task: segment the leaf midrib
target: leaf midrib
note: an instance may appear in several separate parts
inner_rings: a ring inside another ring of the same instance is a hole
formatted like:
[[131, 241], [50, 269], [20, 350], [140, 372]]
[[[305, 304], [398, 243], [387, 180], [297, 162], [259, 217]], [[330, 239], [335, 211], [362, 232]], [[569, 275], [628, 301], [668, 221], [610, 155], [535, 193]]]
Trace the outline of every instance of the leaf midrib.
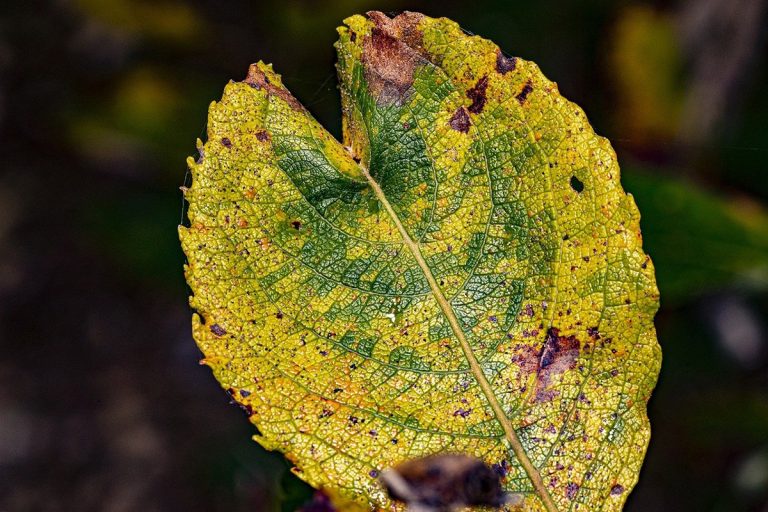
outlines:
[[557, 512], [557, 508], [548, 491], [537, 468], [533, 465], [526, 452], [509, 419], [505, 413], [470, 346], [465, 334], [461, 328], [457, 317], [450, 304], [443, 293], [421, 253], [418, 243], [414, 242], [404, 227], [380, 186], [372, 177], [369, 172], [364, 166], [359, 165], [375, 194], [395, 224], [405, 244], [409, 249], [423, 273], [438, 304], [449, 323], [455, 336], [458, 340], [468, 362], [473, 375], [477, 381], [490, 405], [497, 420], [501, 425], [515, 455], [532, 482], [537, 493], [549, 512]]

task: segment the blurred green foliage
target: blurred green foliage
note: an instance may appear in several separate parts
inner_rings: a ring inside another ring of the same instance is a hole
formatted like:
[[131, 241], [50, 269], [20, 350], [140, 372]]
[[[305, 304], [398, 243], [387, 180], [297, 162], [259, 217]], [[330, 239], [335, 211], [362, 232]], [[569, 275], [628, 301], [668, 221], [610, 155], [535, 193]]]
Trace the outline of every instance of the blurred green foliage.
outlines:
[[639, 169], [629, 166], [623, 172], [623, 184], [635, 197], [643, 217], [643, 231], [644, 241], [657, 266], [657, 280], [664, 302], [669, 306], [679, 306], [708, 293], [714, 293], [728, 287], [737, 287], [756, 292], [764, 291], [768, 284], [768, 212], [755, 200], [742, 195], [725, 199], [695, 184], [692, 180], [675, 177], [669, 169]]

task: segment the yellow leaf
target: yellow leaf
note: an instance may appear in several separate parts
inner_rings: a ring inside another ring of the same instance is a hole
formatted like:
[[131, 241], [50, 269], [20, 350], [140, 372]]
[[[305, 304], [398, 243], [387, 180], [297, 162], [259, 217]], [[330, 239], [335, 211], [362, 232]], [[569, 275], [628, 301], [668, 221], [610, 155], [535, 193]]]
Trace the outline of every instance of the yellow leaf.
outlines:
[[464, 33], [455, 22], [406, 12], [393, 19], [374, 12], [346, 19], [337, 44], [344, 118], [344, 142], [336, 142], [285, 88], [270, 65], [254, 64], [243, 82], [228, 83], [221, 101], [210, 106], [208, 138], [197, 161], [189, 160], [194, 179], [187, 193], [190, 227], [180, 227], [192, 297], [194, 336], [214, 374], [260, 430], [255, 439], [266, 447], [284, 452], [302, 479], [329, 492], [337, 502], [389, 510], [390, 502], [377, 481], [377, 473], [406, 459], [439, 452], [463, 452], [480, 458], [502, 470], [505, 490], [522, 494], [524, 510], [619, 510], [636, 482], [649, 437], [646, 404], [657, 377], [661, 357], [652, 321], [659, 301], [651, 262], [642, 249], [636, 204], [621, 188], [616, 157], [607, 140], [595, 135], [580, 108], [564, 99], [533, 63], [505, 55], [490, 41]]

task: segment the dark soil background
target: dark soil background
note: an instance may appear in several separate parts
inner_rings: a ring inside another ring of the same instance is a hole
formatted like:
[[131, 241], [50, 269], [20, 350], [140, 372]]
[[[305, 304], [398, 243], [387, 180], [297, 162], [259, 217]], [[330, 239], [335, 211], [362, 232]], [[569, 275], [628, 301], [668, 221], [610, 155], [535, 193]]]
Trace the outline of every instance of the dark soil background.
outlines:
[[0, 511], [294, 511], [313, 496], [279, 454], [267, 453], [249, 439], [254, 430], [198, 360], [200, 356], [190, 335], [190, 315], [176, 228], [183, 219], [180, 185], [185, 184], [185, 159], [205, 135], [206, 108], [229, 79], [243, 79], [250, 61], [272, 62], [290, 89], [335, 135], [341, 132], [333, 50], [336, 26], [348, 15], [369, 10], [416, 10], [457, 20], [468, 30], [493, 40], [509, 53], [536, 61], [567, 97], [584, 107], [597, 131], [612, 139], [619, 156], [625, 188], [634, 194], [643, 215], [645, 247], [656, 263], [663, 304], [656, 321], [665, 359], [659, 384], [649, 406], [654, 434], [642, 476], [625, 509], [631, 511], [768, 511], [768, 212], [768, 64], [766, 0], [695, 0], [668, 2], [576, 1], [313, 1], [50, 0], [5, 2], [0, 10], [0, 444]]

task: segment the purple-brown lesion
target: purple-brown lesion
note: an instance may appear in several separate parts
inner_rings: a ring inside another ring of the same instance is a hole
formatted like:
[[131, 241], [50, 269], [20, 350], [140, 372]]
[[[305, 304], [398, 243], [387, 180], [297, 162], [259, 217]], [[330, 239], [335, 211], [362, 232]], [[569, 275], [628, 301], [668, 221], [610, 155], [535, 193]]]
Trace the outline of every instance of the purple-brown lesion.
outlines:
[[532, 401], [538, 403], [551, 401], [557, 394], [557, 390], [552, 387], [553, 380], [567, 371], [575, 368], [582, 349], [582, 345], [579, 339], [574, 335], [562, 335], [559, 329], [551, 326], [546, 332], [545, 338], [542, 346], [538, 349], [529, 345], [524, 345], [517, 347], [517, 353], [512, 359], [519, 367], [525, 380], [535, 373], [535, 382], [533, 390]]
[[496, 68], [497, 72], [503, 75], [515, 70], [517, 62], [517, 58], [512, 56], [506, 56], [501, 50], [497, 49]]
[[575, 335], [563, 336], [558, 329], [553, 327], [547, 330], [544, 346], [541, 351], [538, 367], [534, 400], [539, 403], [552, 400], [557, 392], [550, 388], [553, 377], [563, 374], [567, 370], [575, 368], [576, 362], [580, 352], [581, 344]]

